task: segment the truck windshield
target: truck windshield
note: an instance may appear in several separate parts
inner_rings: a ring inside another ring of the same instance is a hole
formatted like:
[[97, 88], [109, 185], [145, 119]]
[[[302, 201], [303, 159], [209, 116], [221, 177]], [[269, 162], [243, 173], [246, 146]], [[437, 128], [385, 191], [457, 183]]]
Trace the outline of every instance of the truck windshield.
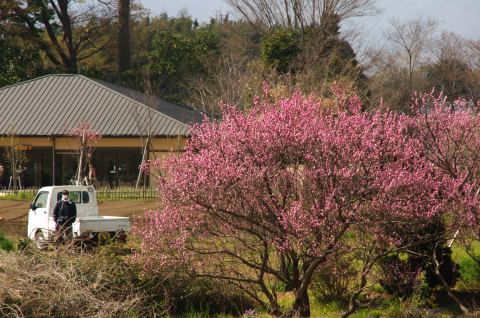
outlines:
[[[69, 194], [69, 198], [72, 202], [77, 203], [88, 203], [89, 201], [89, 196], [88, 192], [84, 191], [70, 191]], [[61, 200], [62, 194], [60, 191], [57, 195], [57, 201]]]
[[39, 193], [36, 198], [34, 204], [36, 208], [45, 208], [47, 204], [48, 192], [45, 192], [43, 191]]

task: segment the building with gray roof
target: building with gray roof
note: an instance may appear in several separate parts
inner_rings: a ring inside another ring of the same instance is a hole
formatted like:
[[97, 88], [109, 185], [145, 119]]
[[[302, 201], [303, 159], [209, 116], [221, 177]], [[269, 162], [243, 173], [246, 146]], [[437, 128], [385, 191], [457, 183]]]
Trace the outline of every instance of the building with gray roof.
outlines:
[[[79, 75], [67, 74], [48, 75], [12, 85], [0, 88], [0, 145], [7, 146], [12, 140], [12, 136], [26, 153], [28, 159], [22, 182], [26, 186], [38, 186], [68, 183], [75, 173], [77, 163], [79, 143], [72, 135], [72, 131], [83, 123], [88, 123], [93, 130], [103, 137], [97, 142], [92, 159], [96, 172], [98, 185], [128, 185], [133, 184], [138, 173], [138, 167], [142, 160], [142, 149], [148, 149], [148, 159], [161, 159], [173, 151], [181, 151], [189, 131], [189, 125], [201, 122], [203, 118], [202, 114], [187, 106], [171, 103], [124, 87]], [[8, 167], [7, 157], [0, 159]]]

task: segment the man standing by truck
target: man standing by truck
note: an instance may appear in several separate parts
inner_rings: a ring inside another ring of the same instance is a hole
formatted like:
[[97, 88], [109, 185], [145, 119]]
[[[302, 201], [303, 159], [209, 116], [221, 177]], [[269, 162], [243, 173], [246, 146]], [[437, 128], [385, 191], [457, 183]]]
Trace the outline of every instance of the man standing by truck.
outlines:
[[60, 243], [62, 238], [65, 236], [65, 241], [70, 241], [73, 237], [72, 228], [72, 224], [75, 222], [77, 215], [76, 207], [75, 203], [69, 200], [69, 190], [63, 190], [62, 194], [62, 198], [57, 202], [55, 207], [53, 213], [54, 220], [56, 224], [56, 237], [57, 243]]

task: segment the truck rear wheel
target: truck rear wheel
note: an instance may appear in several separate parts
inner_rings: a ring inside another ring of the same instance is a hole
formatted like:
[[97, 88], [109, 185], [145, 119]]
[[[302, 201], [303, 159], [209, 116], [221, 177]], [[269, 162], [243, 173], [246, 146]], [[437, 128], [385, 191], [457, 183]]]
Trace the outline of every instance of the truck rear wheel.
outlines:
[[34, 237], [34, 241], [36, 246], [39, 250], [45, 250], [47, 249], [47, 245], [43, 232], [40, 230], [39, 230], [35, 233]]
[[119, 231], [121, 232], [113, 233], [114, 235], [115, 241], [121, 243], [125, 244], [127, 239], [126, 237], [127, 237], [126, 233], [123, 231]]

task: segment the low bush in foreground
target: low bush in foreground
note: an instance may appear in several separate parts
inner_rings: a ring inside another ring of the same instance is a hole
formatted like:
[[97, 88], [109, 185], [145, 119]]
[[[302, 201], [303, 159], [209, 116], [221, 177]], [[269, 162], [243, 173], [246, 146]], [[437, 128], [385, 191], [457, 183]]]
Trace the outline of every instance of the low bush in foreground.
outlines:
[[0, 317], [154, 317], [174, 315], [182, 316], [192, 312], [200, 312], [207, 316], [224, 313], [238, 314], [245, 311], [241, 297], [236, 298], [224, 288], [220, 291], [216, 286], [207, 280], [187, 280], [173, 271], [168, 277], [150, 277], [143, 275], [140, 269], [124, 261], [123, 250], [113, 245], [101, 248], [91, 253], [74, 253], [66, 250], [43, 253], [37, 252], [28, 247], [22, 252], [0, 252], [0, 281], [3, 285], [0, 289]]
[[[186, 275], [184, 270], [167, 268], [153, 276], [147, 276], [138, 266], [126, 261], [132, 250], [114, 245], [103, 246], [88, 253], [75, 252], [68, 250], [38, 252], [23, 242], [24, 247], [19, 251], [0, 251], [0, 317], [157, 317], [272, 317], [263, 310], [248, 301], [243, 294], [230, 285], [218, 285], [218, 281], [213, 281], [207, 278], [194, 278]], [[414, 296], [403, 300], [387, 294], [378, 284], [371, 288], [369, 303], [351, 317], [457, 317], [460, 312], [441, 290], [433, 295], [431, 303], [426, 303], [419, 291], [415, 291]], [[352, 285], [358, 275], [358, 267], [354, 262], [348, 263], [346, 259], [341, 259], [330, 272], [318, 273], [312, 291], [312, 317], [340, 317], [346, 308], [345, 296], [351, 293]], [[294, 300], [294, 294], [289, 290], [278, 291], [281, 308], [288, 308]], [[466, 266], [468, 258], [456, 259], [459, 263]], [[325, 294], [325, 285], [329, 286], [329, 293]], [[468, 269], [475, 274], [472, 268]]]

